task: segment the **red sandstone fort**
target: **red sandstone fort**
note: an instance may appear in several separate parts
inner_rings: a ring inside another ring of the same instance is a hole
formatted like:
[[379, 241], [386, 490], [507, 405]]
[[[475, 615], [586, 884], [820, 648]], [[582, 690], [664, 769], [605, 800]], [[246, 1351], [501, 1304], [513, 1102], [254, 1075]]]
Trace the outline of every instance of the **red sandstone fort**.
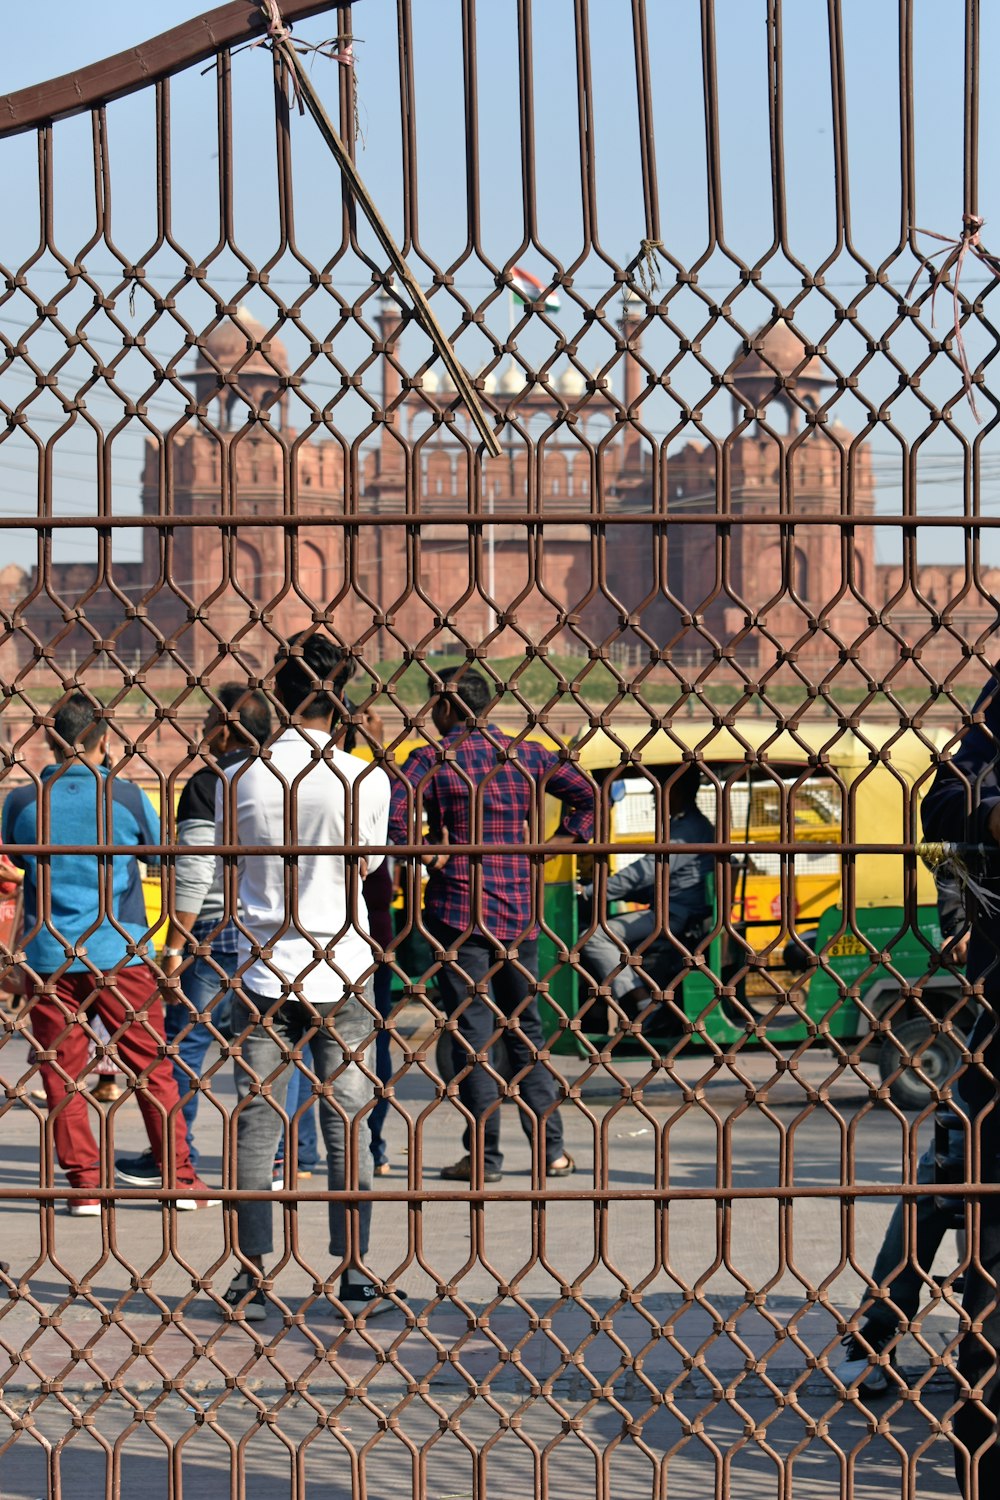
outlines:
[[[872, 458], [844, 427], [818, 418], [831, 377], [784, 323], [734, 355], [731, 378], [735, 434], [722, 443], [694, 440], [667, 456], [643, 427], [643, 400], [656, 377], [644, 360], [639, 329], [626, 310], [620, 325], [620, 392], [569, 360], [559, 374], [529, 383], [515, 363], [478, 381], [487, 408], [506, 415], [502, 457], [484, 459], [480, 485], [473, 484], [476, 445], [450, 383], [428, 370], [420, 381], [405, 379], [395, 354], [402, 321], [398, 307], [385, 297], [378, 315], [381, 402], [372, 401], [371, 431], [349, 444], [321, 426], [299, 434], [288, 423], [288, 360], [285, 348], [242, 310], [222, 322], [204, 343], [187, 377], [201, 419], [148, 443], [141, 484], [144, 515], [217, 516], [220, 525], [144, 531], [142, 561], [50, 565], [41, 581], [10, 565], [0, 573], [0, 600], [7, 626], [0, 647], [5, 681], [60, 688], [80, 679], [116, 687], [149, 684], [162, 703], [205, 673], [215, 681], [255, 674], [272, 661], [277, 640], [319, 618], [371, 664], [466, 642], [503, 657], [534, 647], [642, 664], [654, 657], [681, 680], [713, 663], [759, 677], [792, 653], [807, 661], [810, 675], [860, 661], [870, 673], [892, 672], [901, 661], [926, 682], [949, 670], [996, 629], [1000, 570], [986, 571], [974, 593], [961, 566], [892, 567], [876, 563]], [[683, 517], [715, 512], [723, 501], [733, 515], [768, 517], [768, 524], [724, 528], [683, 522]], [[838, 526], [810, 523], [810, 517], [846, 513], [860, 519], [847, 548]], [[470, 514], [472, 493], [483, 528], [448, 524]], [[391, 524], [394, 515], [425, 515], [419, 525]], [[301, 527], [266, 524], [281, 515], [301, 518]], [[655, 530], [631, 519], [651, 515], [664, 519]]]

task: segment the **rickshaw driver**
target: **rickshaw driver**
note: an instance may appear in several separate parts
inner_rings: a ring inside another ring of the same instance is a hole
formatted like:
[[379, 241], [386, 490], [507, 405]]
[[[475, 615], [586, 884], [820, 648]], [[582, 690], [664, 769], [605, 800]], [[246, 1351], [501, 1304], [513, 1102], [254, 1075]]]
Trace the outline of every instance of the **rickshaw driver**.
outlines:
[[[613, 975], [610, 987], [613, 1002], [626, 1014], [634, 1014], [649, 997], [649, 988], [636, 971], [636, 962], [662, 989], [681, 971], [683, 954], [665, 935], [655, 939], [659, 921], [656, 911], [657, 855], [648, 852], [608, 878], [605, 889], [607, 901], [644, 902], [647, 909], [599, 919], [594, 931], [581, 950], [581, 963], [600, 985]], [[681, 848], [668, 856], [669, 936], [688, 949], [702, 938], [712, 915], [709, 881], [715, 867], [713, 854], [684, 852]], [[691, 764], [671, 783], [669, 793], [670, 816], [669, 839], [671, 846], [714, 843], [716, 833], [709, 819], [695, 805], [701, 778], [697, 764]], [[579, 894], [592, 901], [593, 885], [582, 885]], [[637, 953], [651, 937], [654, 941], [636, 958]]]

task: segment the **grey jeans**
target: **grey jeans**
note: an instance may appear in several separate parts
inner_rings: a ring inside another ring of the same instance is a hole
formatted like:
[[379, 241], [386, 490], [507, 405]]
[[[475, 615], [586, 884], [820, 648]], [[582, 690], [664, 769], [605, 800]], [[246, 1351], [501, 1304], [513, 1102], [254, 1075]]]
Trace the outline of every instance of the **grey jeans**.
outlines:
[[[372, 1154], [365, 1120], [354, 1126], [355, 1117], [374, 1099], [374, 1023], [360, 1000], [350, 996], [339, 1005], [319, 1012], [295, 999], [277, 1001], [245, 990], [246, 999], [260, 1012], [262, 1020], [240, 1039], [240, 1054], [235, 1066], [237, 1102], [237, 1187], [242, 1190], [270, 1191], [275, 1154], [284, 1128], [284, 1107], [295, 1062], [290, 1054], [309, 1033], [315, 1073], [320, 1082], [319, 1121], [326, 1147], [329, 1190], [372, 1189]], [[369, 1200], [358, 1205], [359, 1241], [348, 1247], [348, 1207], [342, 1202], [329, 1203], [330, 1251], [333, 1256], [359, 1266], [367, 1254], [372, 1206]], [[246, 1256], [268, 1255], [273, 1249], [273, 1203], [259, 1200], [238, 1203], [239, 1250]], [[346, 1050], [358, 1052], [368, 1039], [362, 1066], [347, 1059]], [[290, 1124], [289, 1159], [295, 1161], [295, 1119]], [[234, 996], [234, 1030], [237, 1037], [242, 1001]], [[373, 1004], [370, 983], [365, 988], [365, 998]], [[269, 1085], [267, 1095], [259, 1091], [258, 1082]]]
[[[585, 968], [602, 983], [614, 972], [610, 990], [614, 999], [620, 1001], [642, 982], [635, 968], [628, 965], [627, 960], [655, 930], [656, 922], [652, 910], [642, 910], [604, 919], [603, 923], [599, 923], [581, 951], [581, 959]], [[648, 974], [655, 947], [650, 944], [644, 952], [643, 968]]]

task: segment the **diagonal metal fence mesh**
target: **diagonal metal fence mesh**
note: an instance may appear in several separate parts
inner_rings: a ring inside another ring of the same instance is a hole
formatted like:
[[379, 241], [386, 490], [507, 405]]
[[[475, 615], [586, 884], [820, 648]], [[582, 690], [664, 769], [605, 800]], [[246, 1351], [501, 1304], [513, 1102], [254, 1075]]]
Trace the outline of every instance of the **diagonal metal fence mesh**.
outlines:
[[[259, 6], [239, 0], [112, 60], [0, 100], [6, 210], [0, 250], [0, 665], [4, 843], [24, 883], [0, 880], [3, 1119], [0, 1487], [8, 1494], [125, 1493], [379, 1496], [636, 1495], [880, 1492], [989, 1494], [996, 1404], [992, 890], [990, 705], [999, 597], [994, 276], [978, 183], [996, 179], [995, 101], [984, 76], [1000, 23], [989, 7], [900, 5], [534, 0], [286, 0], [267, 39]], [[376, 231], [300, 95], [313, 88], [380, 217]], [[925, 840], [920, 811], [944, 773], [953, 795]], [[295, 84], [280, 23], [290, 24], [308, 85]]]

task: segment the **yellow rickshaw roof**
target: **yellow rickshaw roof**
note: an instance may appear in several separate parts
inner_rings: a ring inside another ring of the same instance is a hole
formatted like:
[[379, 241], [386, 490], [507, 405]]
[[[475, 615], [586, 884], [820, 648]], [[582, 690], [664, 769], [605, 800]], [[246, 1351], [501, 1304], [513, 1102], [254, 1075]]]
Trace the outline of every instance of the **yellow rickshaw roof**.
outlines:
[[746, 717], [731, 728], [706, 719], [678, 719], [669, 730], [634, 724], [588, 732], [573, 741], [581, 767], [592, 772], [632, 764], [652, 766], [678, 764], [691, 757], [704, 763], [757, 763], [763, 761], [804, 766], [819, 760], [834, 767], [864, 766], [876, 759], [918, 773], [929, 765], [932, 751], [942, 749], [952, 736], [946, 729], [902, 730], [891, 724], [864, 725], [858, 733], [828, 723], [805, 726], [795, 731], [779, 729], [774, 720]]

